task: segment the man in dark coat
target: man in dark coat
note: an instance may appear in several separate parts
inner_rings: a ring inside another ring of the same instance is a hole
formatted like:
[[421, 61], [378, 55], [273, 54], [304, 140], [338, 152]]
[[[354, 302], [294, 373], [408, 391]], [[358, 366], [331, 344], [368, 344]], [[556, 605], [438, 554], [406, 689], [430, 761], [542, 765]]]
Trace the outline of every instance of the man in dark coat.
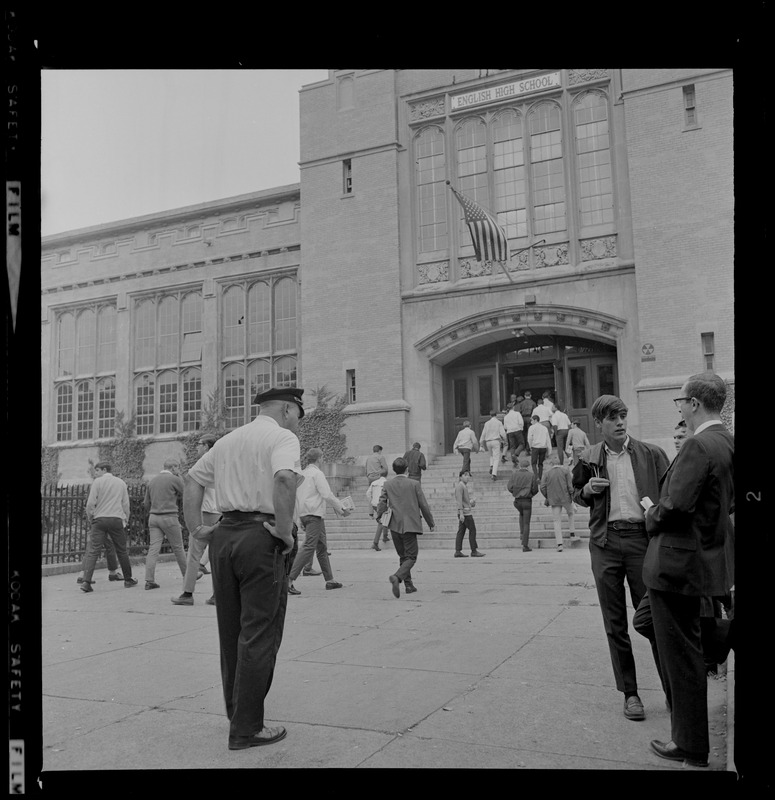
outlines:
[[689, 378], [674, 401], [693, 436], [685, 440], [661, 483], [658, 503], [646, 512], [646, 528], [650, 539], [644, 563], [643, 577], [648, 590], [664, 686], [671, 709], [671, 741], [664, 743], [653, 739], [650, 747], [661, 757], [698, 766], [708, 766], [709, 742], [707, 704], [707, 681], [701, 641], [700, 613], [702, 596], [725, 597], [730, 591], [726, 549], [730, 514], [734, 513], [734, 440], [721, 421], [720, 415], [726, 396], [726, 384], [716, 373], [704, 372]]
[[396, 476], [386, 481], [383, 487], [376, 513], [379, 519], [390, 507], [391, 517], [388, 526], [400, 562], [398, 570], [389, 577], [394, 597], [400, 597], [400, 583], [404, 582], [408, 594], [416, 591], [411, 576], [411, 569], [415, 565], [418, 555], [418, 536], [422, 534], [422, 515], [432, 533], [435, 524], [433, 516], [419, 482], [408, 478], [406, 474], [407, 464], [405, 458], [397, 458], [392, 466]]

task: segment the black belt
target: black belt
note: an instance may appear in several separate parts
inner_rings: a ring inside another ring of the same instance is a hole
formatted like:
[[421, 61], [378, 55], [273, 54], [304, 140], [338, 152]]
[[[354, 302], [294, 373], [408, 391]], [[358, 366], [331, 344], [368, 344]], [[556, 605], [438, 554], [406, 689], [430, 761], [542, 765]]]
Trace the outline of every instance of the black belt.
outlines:
[[637, 522], [616, 521], [608, 523], [607, 528], [615, 530], [645, 530], [645, 522]]
[[257, 511], [227, 511], [222, 512], [222, 516], [227, 519], [240, 519], [273, 520], [275, 519], [275, 515]]

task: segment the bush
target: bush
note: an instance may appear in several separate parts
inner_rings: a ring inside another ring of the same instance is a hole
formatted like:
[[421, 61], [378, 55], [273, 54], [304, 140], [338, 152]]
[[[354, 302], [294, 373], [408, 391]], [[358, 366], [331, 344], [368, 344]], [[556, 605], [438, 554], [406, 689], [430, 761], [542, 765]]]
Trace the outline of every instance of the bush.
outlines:
[[341, 431], [348, 416], [344, 411], [348, 400], [342, 395], [335, 395], [324, 386], [310, 392], [317, 400], [316, 408], [300, 421], [298, 433], [301, 447], [302, 467], [306, 466], [305, 454], [311, 447], [319, 447], [323, 452], [322, 461], [331, 463], [336, 462], [345, 463], [352, 462], [354, 458], [344, 458], [347, 450], [345, 435]]
[[41, 482], [55, 484], [59, 481], [60, 474], [58, 470], [59, 453], [58, 449], [45, 445], [41, 446]]

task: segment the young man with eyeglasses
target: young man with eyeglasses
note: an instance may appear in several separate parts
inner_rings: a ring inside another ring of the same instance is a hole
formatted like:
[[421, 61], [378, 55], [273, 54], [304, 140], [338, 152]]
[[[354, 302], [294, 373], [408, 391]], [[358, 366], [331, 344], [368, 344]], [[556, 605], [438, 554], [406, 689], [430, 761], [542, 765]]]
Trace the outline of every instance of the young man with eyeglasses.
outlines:
[[[648, 542], [642, 500], [647, 496], [653, 504], [659, 496], [659, 484], [669, 465], [668, 457], [660, 447], [634, 439], [627, 432], [628, 408], [621, 399], [613, 395], [602, 395], [596, 399], [590, 412], [604, 440], [582, 452], [573, 470], [573, 501], [589, 508], [590, 557], [610, 652], [617, 690], [624, 694], [624, 716], [631, 720], [645, 720], [645, 710], [638, 693], [635, 662], [628, 630], [625, 579], [628, 585], [633, 608], [637, 609], [645, 591], [642, 573]], [[658, 670], [659, 663], [656, 645], [652, 639], [652, 651]]]

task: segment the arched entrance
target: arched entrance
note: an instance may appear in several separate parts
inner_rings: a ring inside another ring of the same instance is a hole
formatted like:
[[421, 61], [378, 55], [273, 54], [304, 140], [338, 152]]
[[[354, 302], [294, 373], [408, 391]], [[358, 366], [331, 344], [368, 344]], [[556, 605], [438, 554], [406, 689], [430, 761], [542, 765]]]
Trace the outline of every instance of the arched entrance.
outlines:
[[449, 399], [445, 422], [447, 450], [451, 451], [452, 444], [465, 419], [469, 420], [478, 435], [492, 410], [505, 411], [511, 395], [521, 398], [528, 389], [534, 400], [539, 401], [545, 391], [549, 391], [554, 402], [572, 418], [578, 420], [592, 443], [598, 440], [590, 413], [591, 406], [595, 398], [604, 393], [619, 394], [615, 346], [574, 337], [548, 336], [539, 334], [485, 345], [448, 364], [445, 369], [445, 394]]
[[491, 408], [501, 411], [506, 408], [511, 394], [519, 396], [529, 389], [537, 402], [544, 391], [549, 391], [555, 403], [566, 411], [571, 418], [577, 418], [592, 443], [599, 439], [589, 413], [595, 398], [604, 393], [619, 394], [617, 360], [617, 345], [625, 326], [625, 321], [607, 314], [569, 307], [545, 306], [528, 308], [508, 308], [480, 313], [445, 326], [415, 345], [432, 363], [441, 368], [442, 397], [438, 398], [443, 409], [443, 434], [446, 452], [451, 452], [453, 442], [464, 419], [469, 419], [478, 436]]

